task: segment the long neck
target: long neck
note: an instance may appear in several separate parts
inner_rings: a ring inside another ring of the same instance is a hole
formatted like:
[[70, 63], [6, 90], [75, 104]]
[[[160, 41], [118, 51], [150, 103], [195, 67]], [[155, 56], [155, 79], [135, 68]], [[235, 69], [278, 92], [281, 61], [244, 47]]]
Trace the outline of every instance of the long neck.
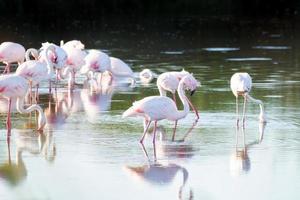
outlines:
[[178, 94], [180, 99], [183, 104], [183, 110], [181, 111], [178, 110], [178, 112], [176, 116], [177, 120], [183, 118], [187, 115], [190, 110], [189, 104], [186, 98], [185, 93], [183, 88], [183, 84], [185, 83], [181, 82], [180, 82], [178, 86]]
[[24, 96], [22, 97], [18, 97], [17, 100], [17, 110], [21, 113], [31, 113], [33, 111], [38, 111], [39, 116], [38, 117], [38, 130], [42, 130], [46, 122], [46, 118], [44, 113], [42, 109], [39, 105], [36, 104], [32, 105], [26, 109], [24, 107]]
[[60, 73], [60, 78], [64, 79], [68, 78], [66, 77], [69, 76], [68, 83], [69, 89], [74, 80], [73, 79], [72, 71], [71, 67], [65, 67], [62, 73]]
[[48, 56], [48, 54], [50, 50], [50, 46], [49, 46], [45, 49], [44, 54], [45, 52], [45, 59], [47, 66], [48, 71], [48, 75], [51, 76], [53, 73], [53, 64], [50, 60]]
[[32, 55], [36, 58], [35, 59], [37, 58], [34, 56], [38, 55], [38, 54], [37, 50], [33, 48], [29, 48], [29, 50], [28, 48], [25, 54], [25, 58], [27, 62], [28, 61], [30, 60], [30, 55]]
[[166, 96], [166, 92], [161, 86], [158, 82], [157, 84], [158, 90], [159, 90], [160, 96]]
[[255, 103], [259, 104], [260, 108], [260, 113], [259, 117], [262, 122], [266, 121], [265, 120], [265, 117], [264, 106], [262, 101], [254, 98], [252, 97], [247, 93], [244, 95], [248, 98], [247, 99]]

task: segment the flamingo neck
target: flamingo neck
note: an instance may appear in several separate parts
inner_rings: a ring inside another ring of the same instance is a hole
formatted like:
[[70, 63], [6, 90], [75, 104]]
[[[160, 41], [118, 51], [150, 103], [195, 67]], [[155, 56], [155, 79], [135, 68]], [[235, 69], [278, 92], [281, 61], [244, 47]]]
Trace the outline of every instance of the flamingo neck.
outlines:
[[186, 98], [187, 98], [184, 91], [183, 86], [184, 86], [184, 82], [180, 81], [180, 82], [178, 86], [178, 94], [180, 99], [183, 104], [183, 109], [182, 111], [178, 111], [176, 118], [176, 120], [183, 118], [187, 115], [190, 110], [189, 104]]
[[38, 118], [38, 130], [42, 130], [46, 123], [46, 118], [44, 113], [42, 109], [39, 105], [35, 104], [32, 105], [25, 109], [24, 106], [24, 96], [17, 98], [17, 110], [21, 113], [31, 113], [33, 111], [37, 111], [39, 115]]
[[160, 96], [166, 96], [166, 92], [161, 86], [158, 82], [157, 84], [158, 90], [159, 90]]
[[50, 51], [50, 46], [49, 46], [45, 49], [44, 54], [45, 52], [45, 59], [48, 71], [48, 73], [47, 71], [49, 77], [51, 77], [51, 74], [52, 76], [54, 70], [53, 69], [53, 64], [50, 60], [48, 56], [48, 52]]
[[63, 79], [64, 79], [68, 78], [66, 77], [69, 76], [68, 83], [69, 89], [74, 80], [74, 76], [73, 76], [71, 67], [65, 67], [62, 73], [60, 73], [60, 77]]
[[32, 48], [29, 49], [28, 48], [25, 54], [25, 58], [27, 62], [28, 61], [30, 60], [30, 55], [33, 55], [35, 57], [34, 55], [38, 55], [38, 53], [36, 49]]

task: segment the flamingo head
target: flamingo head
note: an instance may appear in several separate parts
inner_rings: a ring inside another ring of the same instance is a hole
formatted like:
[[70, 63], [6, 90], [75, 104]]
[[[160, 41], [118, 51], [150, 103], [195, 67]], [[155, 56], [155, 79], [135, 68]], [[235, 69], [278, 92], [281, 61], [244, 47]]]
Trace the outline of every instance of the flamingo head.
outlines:
[[201, 85], [199, 81], [196, 80], [192, 74], [189, 74], [185, 76], [180, 80], [184, 83], [185, 89], [186, 90], [192, 91], [191, 92], [191, 97], [194, 94], [198, 86], [199, 87]]

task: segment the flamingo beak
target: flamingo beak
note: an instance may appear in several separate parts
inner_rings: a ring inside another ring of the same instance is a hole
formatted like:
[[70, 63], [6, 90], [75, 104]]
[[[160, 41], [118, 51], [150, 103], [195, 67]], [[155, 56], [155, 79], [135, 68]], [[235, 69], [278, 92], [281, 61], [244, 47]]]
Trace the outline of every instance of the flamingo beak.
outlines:
[[190, 94], [191, 97], [195, 92], [197, 90], [192, 90]]

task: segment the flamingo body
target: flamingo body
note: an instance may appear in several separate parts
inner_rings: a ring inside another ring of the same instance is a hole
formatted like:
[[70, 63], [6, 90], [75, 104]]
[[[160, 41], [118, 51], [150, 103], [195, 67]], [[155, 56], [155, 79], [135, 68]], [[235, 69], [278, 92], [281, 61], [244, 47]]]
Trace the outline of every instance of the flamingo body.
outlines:
[[1, 62], [10, 63], [17, 62], [22, 63], [24, 60], [25, 52], [25, 48], [21, 45], [17, 43], [11, 42], [2, 42], [0, 46], [0, 60]]
[[113, 75], [117, 76], [134, 77], [134, 74], [131, 68], [124, 62], [120, 59], [118, 59], [120, 58], [110, 57], [111, 66], [111, 70], [113, 74]]
[[85, 46], [81, 41], [77, 40], [72, 40], [70, 41], [69, 41], [65, 43], [62, 41], [61, 42], [61, 47], [64, 48], [73, 48], [82, 50], [86, 47]]

